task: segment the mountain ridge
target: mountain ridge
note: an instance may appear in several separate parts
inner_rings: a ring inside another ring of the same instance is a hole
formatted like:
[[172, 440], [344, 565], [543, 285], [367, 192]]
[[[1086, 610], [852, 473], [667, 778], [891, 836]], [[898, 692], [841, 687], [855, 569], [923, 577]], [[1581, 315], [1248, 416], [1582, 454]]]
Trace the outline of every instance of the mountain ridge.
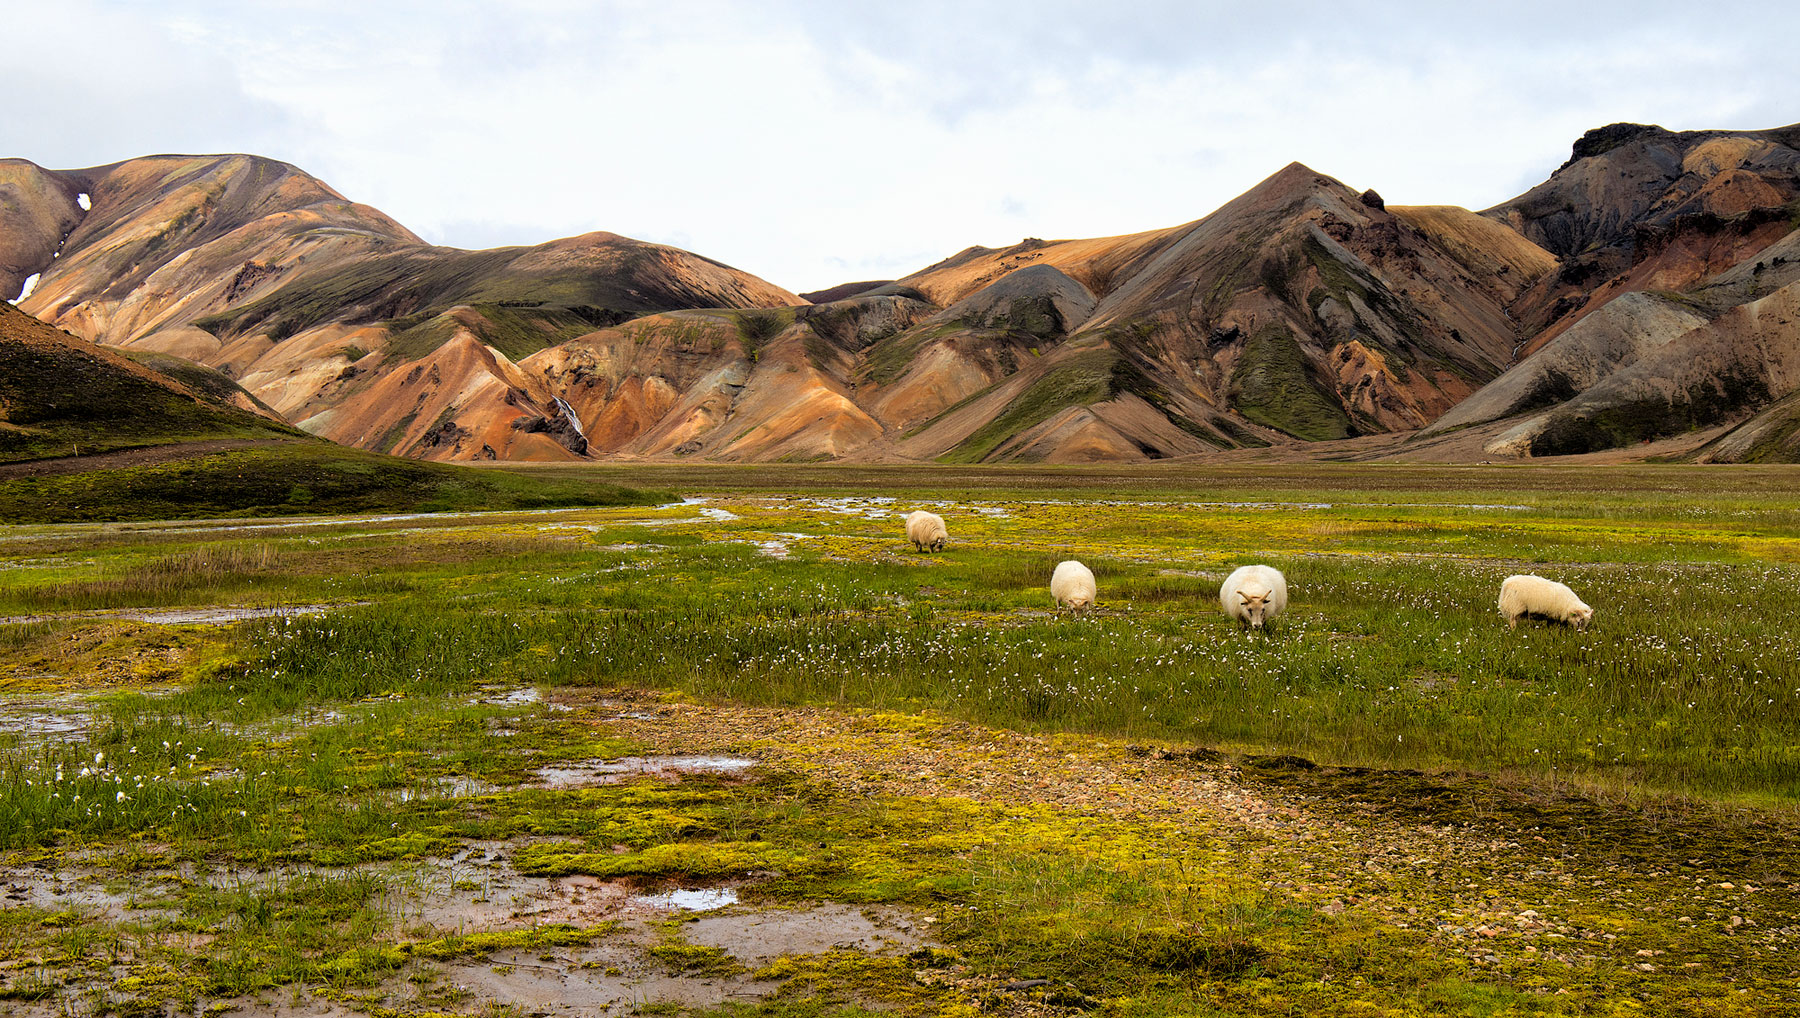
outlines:
[[[98, 342], [186, 357], [220, 368], [305, 430], [348, 444], [427, 459], [671, 458], [1124, 461], [1205, 455], [1223, 448], [1481, 428], [1494, 455], [1574, 451], [1540, 435], [1594, 434], [1616, 444], [1748, 417], [1786, 392], [1785, 323], [1736, 309], [1771, 296], [1791, 266], [1777, 251], [1800, 224], [1800, 129], [1679, 132], [1621, 123], [1587, 132], [1546, 182], [1489, 210], [1392, 205], [1296, 161], [1200, 219], [1138, 234], [966, 248], [898, 280], [854, 282], [798, 296], [703, 256], [599, 232], [528, 246], [471, 251], [435, 247], [288, 164], [248, 156], [148, 157], [80, 171], [45, 171], [21, 160], [0, 161], [0, 225], [22, 224], [0, 251], [0, 285], [51, 251], [25, 307]], [[1614, 400], [1645, 400], [1644, 386], [1687, 389], [1646, 425], [1601, 425]], [[1685, 363], [1736, 373], [1747, 385], [1675, 382]], [[1714, 350], [1748, 339], [1755, 352], [1737, 359]]]

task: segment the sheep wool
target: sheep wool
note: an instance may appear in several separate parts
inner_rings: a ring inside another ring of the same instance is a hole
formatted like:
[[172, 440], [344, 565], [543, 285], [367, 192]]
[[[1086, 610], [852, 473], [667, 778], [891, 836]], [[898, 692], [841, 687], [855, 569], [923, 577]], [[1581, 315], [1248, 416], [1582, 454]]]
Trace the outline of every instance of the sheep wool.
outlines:
[[940, 516], [930, 512], [920, 510], [910, 513], [905, 519], [907, 539], [913, 544], [918, 551], [940, 551], [945, 546], [948, 536], [944, 521]]
[[1094, 573], [1078, 560], [1064, 560], [1055, 567], [1050, 582], [1050, 590], [1058, 605], [1079, 613], [1093, 606], [1097, 595], [1097, 587]]
[[1285, 609], [1289, 598], [1284, 575], [1272, 567], [1258, 564], [1241, 567], [1229, 575], [1220, 589], [1220, 604], [1226, 614], [1253, 629], [1261, 628]]
[[1538, 616], [1584, 630], [1593, 618], [1593, 609], [1585, 603], [1565, 584], [1535, 575], [1510, 575], [1502, 582], [1498, 602], [1499, 612], [1507, 619], [1509, 628], [1515, 628], [1522, 617]]

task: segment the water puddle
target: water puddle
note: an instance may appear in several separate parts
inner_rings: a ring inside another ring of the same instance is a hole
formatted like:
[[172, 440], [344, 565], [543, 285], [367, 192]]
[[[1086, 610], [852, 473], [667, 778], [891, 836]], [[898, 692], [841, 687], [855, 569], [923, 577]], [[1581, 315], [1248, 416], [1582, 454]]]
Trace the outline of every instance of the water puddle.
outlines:
[[540, 691], [534, 687], [523, 687], [502, 692], [487, 690], [483, 691], [492, 694], [471, 702], [485, 705], [504, 706], [526, 706], [542, 702], [543, 697]]
[[50, 872], [28, 867], [0, 867], [0, 901], [7, 907], [29, 906], [53, 912], [73, 911], [87, 918], [117, 921], [128, 918], [146, 921], [169, 910], [156, 895], [134, 889], [110, 890], [102, 874], [68, 870]]
[[463, 775], [454, 775], [433, 779], [418, 787], [401, 789], [397, 797], [400, 802], [447, 798], [469, 798], [492, 794], [501, 790], [501, 786], [481, 779]]
[[332, 606], [322, 605], [258, 608], [226, 608], [148, 611], [125, 611], [117, 614], [121, 617], [149, 623], [173, 625], [220, 624], [261, 618], [294, 617], [321, 614]]
[[881, 496], [863, 497], [801, 497], [763, 496], [742, 500], [772, 506], [837, 515], [854, 516], [874, 520], [892, 520], [896, 514], [894, 497]]
[[21, 624], [70, 619], [122, 619], [147, 623], [170, 625], [193, 625], [226, 624], [256, 619], [306, 616], [321, 614], [334, 608], [356, 606], [352, 604], [318, 604], [308, 605], [256, 607], [233, 606], [229, 607], [174, 609], [124, 609], [51, 615], [0, 617], [0, 625]]
[[588, 760], [543, 767], [534, 772], [538, 787], [570, 788], [613, 783], [635, 776], [650, 776], [667, 778], [691, 774], [739, 775], [758, 765], [756, 760], [724, 756], [664, 756], [660, 757], [624, 757], [612, 760]]
[[36, 737], [48, 742], [76, 741], [84, 737], [92, 724], [91, 712], [85, 703], [86, 697], [37, 697], [9, 699], [0, 707], [0, 734]]
[[739, 893], [733, 888], [701, 888], [697, 889], [675, 889], [652, 895], [636, 896], [630, 899], [630, 903], [661, 909], [701, 912], [718, 910], [739, 903]]
[[[743, 906], [735, 888], [679, 888], [652, 894], [635, 893], [631, 882], [583, 876], [534, 877], [518, 874], [509, 859], [521, 842], [487, 841], [468, 844], [450, 857], [329, 869], [222, 870], [199, 872], [189, 865], [134, 874], [50, 872], [32, 867], [0, 867], [0, 907], [31, 906], [53, 911], [71, 911], [95, 921], [178, 922], [187, 884], [268, 894], [295, 880], [338, 880], [360, 873], [379, 875], [379, 907], [394, 917], [396, 928], [469, 933], [564, 923], [589, 928], [614, 920], [618, 924], [586, 946], [497, 950], [487, 957], [457, 959], [409, 969], [379, 987], [389, 1005], [441, 1008], [443, 990], [453, 989], [460, 1013], [527, 1013], [541, 1015], [625, 1014], [655, 1003], [704, 1008], [758, 1000], [779, 989], [779, 981], [754, 981], [749, 974], [781, 957], [847, 949], [890, 958], [928, 943], [917, 917], [900, 909], [827, 903], [775, 908]], [[692, 913], [679, 929], [683, 941], [727, 952], [744, 970], [730, 975], [673, 972], [650, 953], [667, 934], [662, 920], [671, 913]], [[261, 1000], [245, 998], [220, 1002], [219, 1014], [337, 1016], [334, 1003], [283, 991]], [[123, 973], [118, 969], [63, 984], [66, 1001]]]

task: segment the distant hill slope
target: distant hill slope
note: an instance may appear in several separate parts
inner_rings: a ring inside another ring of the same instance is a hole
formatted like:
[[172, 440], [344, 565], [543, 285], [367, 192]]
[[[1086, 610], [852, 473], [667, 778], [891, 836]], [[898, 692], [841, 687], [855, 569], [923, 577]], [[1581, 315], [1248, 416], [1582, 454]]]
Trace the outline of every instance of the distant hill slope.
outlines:
[[248, 405], [249, 396], [211, 369], [154, 354], [140, 361], [71, 337], [0, 302], [0, 523], [22, 523], [357, 512], [530, 508], [662, 502], [671, 496], [593, 483], [591, 479], [541, 479], [398, 459], [320, 441]]
[[[291, 165], [252, 156], [154, 156], [82, 170], [50, 171], [23, 160], [0, 160], [0, 296], [12, 297], [28, 277], [38, 277], [20, 308], [84, 338], [129, 349], [169, 353], [222, 370], [287, 418], [333, 440], [418, 454], [430, 453], [422, 438], [436, 423], [419, 407], [371, 406], [393, 394], [377, 382], [431, 360], [437, 383], [456, 390], [490, 383], [492, 358], [434, 358], [441, 349], [469, 342], [499, 350], [502, 362], [641, 314], [688, 307], [790, 306], [803, 302], [786, 290], [701, 256], [608, 233], [592, 233], [529, 247], [471, 251], [431, 246], [374, 208], [354, 203]], [[508, 458], [567, 457], [568, 449], [530, 442], [498, 446]], [[333, 420], [359, 422], [393, 412], [368, 440], [360, 427], [334, 432]], [[451, 366], [470, 374], [446, 378]]]
[[[902, 451], [948, 458], [1149, 458], [1296, 438], [1316, 440], [1415, 427], [1428, 423], [1501, 371], [1518, 340], [1504, 306], [1556, 261], [1504, 228], [1484, 224], [1478, 232], [1511, 235], [1488, 259], [1509, 274], [1475, 274], [1469, 244], [1452, 244], [1331, 178], [1294, 163], [1202, 220], [1179, 227], [1124, 237], [1052, 242], [1032, 240], [1001, 250], [970, 249], [900, 281], [942, 302], [982, 301], [981, 315], [944, 313], [919, 340], [939, 360], [979, 361], [984, 352], [973, 339], [999, 331], [1013, 335], [1016, 371], [987, 371], [985, 391], [951, 390], [951, 401], [905, 398], [911, 412], [931, 417], [899, 443]], [[909, 371], [886, 383], [892, 393], [932, 390], [931, 372]], [[1035, 294], [1023, 280], [1038, 272]]]
[[71, 337], [6, 304], [0, 302], [0, 463], [180, 442], [225, 439], [305, 439], [304, 433], [249, 407], [247, 398], [222, 378], [204, 379], [197, 372], [181, 380], [117, 353]]
[[1427, 428], [1427, 436], [1467, 427], [1488, 427], [1484, 450], [1497, 455], [1542, 456], [1619, 448], [1748, 419], [1769, 408], [1760, 421], [1710, 444], [1706, 459], [1795, 459], [1789, 396], [1800, 384], [1800, 126], [1756, 132], [1669, 132], [1657, 127], [1624, 124], [1591, 131], [1575, 147], [1571, 160], [1543, 185], [1483, 215], [1514, 225], [1563, 255], [1562, 268], [1515, 306], [1520, 316], [1545, 322], [1524, 347], [1521, 363]]
[[[432, 438], [454, 458], [488, 454], [508, 427], [596, 455], [724, 459], [862, 459], [1066, 462], [1168, 458], [1223, 448], [1411, 428], [1425, 424], [1500, 372], [1518, 341], [1504, 306], [1557, 261], [1503, 226], [1462, 211], [1436, 216], [1462, 245], [1445, 242], [1336, 181], [1295, 164], [1203, 220], [1141, 235], [1073, 241], [1028, 241], [1004, 250], [973, 248], [892, 284], [846, 286], [852, 297], [790, 309], [680, 311], [646, 317], [561, 343], [496, 369], [513, 381], [448, 403], [425, 371], [389, 403], [422, 404], [440, 423]], [[1465, 237], [1508, 238], [1480, 250]]]
[[[1422, 430], [1434, 449], [1477, 449], [1476, 455], [1544, 455], [1612, 448], [1747, 420], [1796, 389], [1791, 285], [1800, 279], [1800, 129], [1685, 132], [1622, 123], [1588, 132], [1545, 183], [1491, 210], [1394, 206], [1296, 162], [1199, 220], [1134, 235], [969, 248], [899, 280], [846, 283], [801, 297], [696, 255], [603, 233], [493, 252], [436, 248], [288, 165], [247, 157], [156, 157], [82, 171], [47, 171], [17, 160], [0, 164], [0, 282], [40, 274], [24, 305], [86, 337], [215, 366], [306, 432], [367, 449], [433, 460], [567, 460], [603, 457], [750, 460], [1130, 461]], [[1772, 410], [1755, 435], [1718, 443], [1707, 456], [1785, 457], [1792, 413]]]
[[1589, 131], [1574, 144], [1570, 159], [1545, 182], [1518, 197], [1481, 213], [1510, 227], [1562, 259], [1562, 268], [1515, 310], [1534, 337], [1525, 352], [1535, 352], [1573, 324], [1624, 291], [1684, 289], [1737, 264], [1795, 229], [1795, 200], [1800, 197], [1800, 124], [1771, 130], [1671, 132], [1657, 126], [1619, 123]]

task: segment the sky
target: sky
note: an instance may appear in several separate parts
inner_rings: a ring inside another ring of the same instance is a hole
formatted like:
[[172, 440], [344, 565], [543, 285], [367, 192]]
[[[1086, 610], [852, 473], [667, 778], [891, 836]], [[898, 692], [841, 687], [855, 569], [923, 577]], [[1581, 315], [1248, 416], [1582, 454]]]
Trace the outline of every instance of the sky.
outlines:
[[682, 247], [802, 292], [849, 281], [900, 277], [971, 245], [1132, 233], [1196, 220], [1294, 160], [1399, 204], [1495, 205], [1531, 188], [1559, 166], [1584, 130], [1621, 120], [1677, 130], [1770, 128], [1800, 121], [1800, 5], [1756, 4], [1712, 16], [1695, 3], [1454, 3], [954, 2], [766, 0], [756, 3], [535, 0], [520, 3], [155, 0], [0, 0], [11, 44], [0, 66], [0, 153], [67, 170], [157, 153], [249, 152], [290, 162], [437, 243], [469, 248], [536, 243], [599, 229]]

